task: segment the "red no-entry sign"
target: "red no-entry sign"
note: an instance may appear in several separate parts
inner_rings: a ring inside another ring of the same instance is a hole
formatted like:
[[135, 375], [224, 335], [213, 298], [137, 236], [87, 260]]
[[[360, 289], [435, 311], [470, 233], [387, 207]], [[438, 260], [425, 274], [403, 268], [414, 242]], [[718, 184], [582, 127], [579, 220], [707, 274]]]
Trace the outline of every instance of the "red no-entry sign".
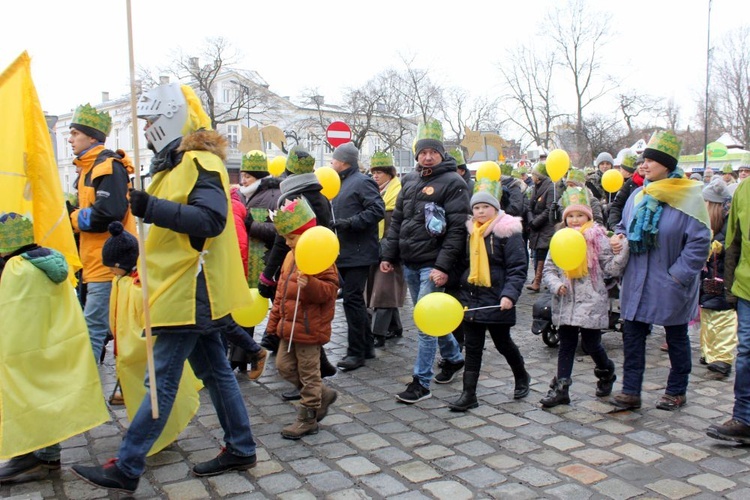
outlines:
[[331, 146], [336, 147], [347, 142], [350, 142], [352, 136], [350, 127], [345, 123], [341, 121], [333, 121], [328, 127], [326, 131], [326, 138]]

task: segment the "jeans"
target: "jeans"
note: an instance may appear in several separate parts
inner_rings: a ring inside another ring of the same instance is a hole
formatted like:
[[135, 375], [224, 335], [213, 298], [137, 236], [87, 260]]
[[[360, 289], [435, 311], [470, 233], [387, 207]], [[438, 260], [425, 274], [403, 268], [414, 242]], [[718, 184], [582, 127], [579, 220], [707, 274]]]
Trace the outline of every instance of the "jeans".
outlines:
[[[413, 373], [422, 386], [429, 389], [432, 378], [434, 374], [433, 367], [436, 353], [439, 347], [441, 355], [447, 362], [456, 363], [463, 361], [459, 345], [452, 334], [435, 338], [420, 331], [418, 335], [418, 351]], [[404, 266], [404, 278], [410, 292], [414, 305], [425, 295], [432, 292], [441, 291], [428, 277], [433, 268], [427, 267], [414, 269]]]
[[84, 314], [89, 333], [94, 356], [97, 364], [99, 363], [100, 357], [105, 345], [109, 331], [109, 306], [112, 283], [110, 282], [103, 282], [87, 283], [87, 289], [86, 300], [84, 308]]
[[737, 333], [738, 337], [737, 355], [735, 363], [735, 381], [734, 386], [735, 402], [733, 412], [733, 418], [747, 425], [750, 425], [750, 301], [738, 297], [737, 309], [738, 325]]
[[365, 359], [366, 354], [374, 348], [374, 341], [364, 297], [364, 293], [370, 266], [360, 266], [358, 267], [338, 268], [342, 278], [342, 292], [343, 304], [348, 330], [348, 341], [347, 356], [351, 356], [361, 360]]
[[[623, 351], [624, 355], [623, 368], [623, 384], [622, 393], [630, 395], [640, 396], [645, 368], [645, 344], [647, 336], [650, 332], [651, 325], [642, 322], [625, 320], [623, 327]], [[686, 394], [689, 376], [692, 366], [690, 342], [688, 335], [688, 324], [665, 326], [666, 337], [671, 367], [668, 377], [665, 393], [673, 396]]]
[[605, 350], [601, 342], [601, 330], [595, 329], [588, 329], [567, 325], [560, 325], [558, 332], [560, 341], [558, 353], [558, 357], [557, 376], [558, 380], [571, 378], [578, 341], [579, 329], [581, 334], [581, 343], [584, 350], [591, 357], [595, 364], [596, 368], [602, 369], [608, 369], [612, 366]]
[[498, 352], [506, 359], [514, 374], [520, 374], [524, 373], [524, 359], [512, 338], [510, 333], [511, 325], [507, 324], [487, 324], [464, 321], [465, 346], [466, 350], [465, 359], [465, 370], [468, 372], [479, 372], [481, 368], [482, 358], [486, 335], [484, 331], [489, 330], [491, 338]]
[[[188, 360], [195, 374], [208, 390], [222, 428], [227, 450], [237, 456], [252, 456], [256, 450], [248, 416], [237, 381], [231, 369], [218, 332], [203, 334], [193, 331], [178, 332], [173, 329], [157, 336], [154, 345], [154, 359], [159, 409], [159, 419], [152, 419], [150, 394], [146, 394], [120, 446], [117, 465], [126, 476], [134, 478], [141, 476], [144, 472], [146, 455], [164, 428], [172, 408], [186, 359]], [[148, 373], [144, 384], [149, 387], [150, 383]]]
[[240, 326], [233, 320], [231, 320], [225, 329], [222, 330], [224, 337], [235, 346], [236, 346], [248, 353], [255, 353], [259, 352], [261, 348], [259, 344], [255, 342], [252, 335], [244, 328]]

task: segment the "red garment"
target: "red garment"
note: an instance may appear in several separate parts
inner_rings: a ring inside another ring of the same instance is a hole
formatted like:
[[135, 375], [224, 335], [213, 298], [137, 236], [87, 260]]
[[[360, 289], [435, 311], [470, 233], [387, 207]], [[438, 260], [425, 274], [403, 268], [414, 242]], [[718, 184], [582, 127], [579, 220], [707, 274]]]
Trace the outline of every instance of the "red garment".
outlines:
[[644, 180], [644, 178], [640, 176], [637, 172], [635, 172], [632, 177], [634, 184], [635, 184], [640, 187], [641, 186], [643, 186]]
[[245, 224], [245, 219], [247, 215], [247, 210], [241, 199], [240, 194], [238, 189], [232, 187], [231, 194], [231, 203], [239, 245], [241, 257], [243, 262], [243, 267], [246, 279], [248, 274], [248, 236]]

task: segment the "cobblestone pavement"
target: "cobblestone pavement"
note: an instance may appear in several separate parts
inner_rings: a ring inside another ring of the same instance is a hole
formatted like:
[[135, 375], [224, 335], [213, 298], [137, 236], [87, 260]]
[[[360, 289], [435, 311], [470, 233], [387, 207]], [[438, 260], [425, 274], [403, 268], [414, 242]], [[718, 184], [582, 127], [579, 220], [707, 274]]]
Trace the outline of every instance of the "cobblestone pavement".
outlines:
[[[612, 407], [594, 396], [595, 384], [592, 360], [579, 351], [575, 364], [570, 404], [545, 411], [538, 405], [556, 368], [556, 351], [530, 333], [531, 305], [537, 296], [525, 294], [519, 303], [519, 324], [512, 330], [533, 379], [531, 394], [521, 402], [512, 400], [513, 380], [509, 367], [488, 341], [479, 384], [480, 407], [464, 414], [450, 412], [446, 404], [461, 393], [460, 377], [449, 385], [432, 384], [433, 398], [411, 406], [398, 403], [394, 396], [409, 382], [416, 349], [416, 336], [409, 305], [403, 309], [405, 337], [390, 341], [367, 366], [350, 373], [340, 373], [328, 381], [341, 395], [317, 434], [295, 442], [280, 438], [280, 428], [294, 419], [295, 406], [282, 400], [279, 393], [291, 387], [277, 375], [272, 359], [259, 383], [238, 375], [258, 446], [259, 463], [253, 470], [200, 479], [190, 475], [191, 464], [214, 457], [219, 452], [221, 430], [205, 391], [199, 413], [175, 443], [149, 460], [135, 498], [198, 499], [232, 497], [236, 498], [337, 499], [378, 498], [443, 498], [453, 500], [465, 498], [613, 498], [715, 498], [750, 499], [750, 448], [711, 440], [704, 433], [709, 424], [726, 419], [731, 412], [733, 379], [717, 380], [698, 363], [697, 338], [693, 331], [693, 368], [686, 407], [674, 413], [655, 409], [655, 402], [664, 389], [669, 365], [667, 354], [659, 350], [664, 333], [658, 328], [648, 341], [647, 369], [644, 384], [642, 411], [611, 413]], [[0, 497], [93, 499], [111, 497], [106, 490], [92, 488], [72, 475], [70, 465], [102, 463], [115, 454], [127, 422], [123, 406], [112, 409], [112, 421], [64, 443], [62, 470], [38, 481], [0, 486]], [[332, 341], [326, 348], [334, 363], [345, 354], [346, 325], [339, 300]], [[606, 332], [603, 342], [621, 374], [622, 354], [620, 334]], [[114, 385], [113, 361], [110, 352], [101, 373], [108, 396]]]

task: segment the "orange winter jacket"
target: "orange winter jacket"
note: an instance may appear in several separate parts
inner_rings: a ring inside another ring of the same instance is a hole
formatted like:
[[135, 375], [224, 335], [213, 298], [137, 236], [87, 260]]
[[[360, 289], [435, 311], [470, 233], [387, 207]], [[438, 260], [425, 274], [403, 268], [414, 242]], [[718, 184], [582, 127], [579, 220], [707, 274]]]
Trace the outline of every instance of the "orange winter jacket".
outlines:
[[[308, 285], [301, 289], [292, 341], [294, 343], [313, 345], [322, 345], [327, 343], [331, 336], [331, 323], [334, 316], [336, 298], [339, 286], [337, 266], [333, 265], [317, 275], [308, 275]], [[298, 272], [294, 256], [294, 250], [290, 250], [283, 263], [273, 306], [266, 328], [267, 334], [274, 334], [284, 339], [290, 340], [297, 296], [297, 282]]]

